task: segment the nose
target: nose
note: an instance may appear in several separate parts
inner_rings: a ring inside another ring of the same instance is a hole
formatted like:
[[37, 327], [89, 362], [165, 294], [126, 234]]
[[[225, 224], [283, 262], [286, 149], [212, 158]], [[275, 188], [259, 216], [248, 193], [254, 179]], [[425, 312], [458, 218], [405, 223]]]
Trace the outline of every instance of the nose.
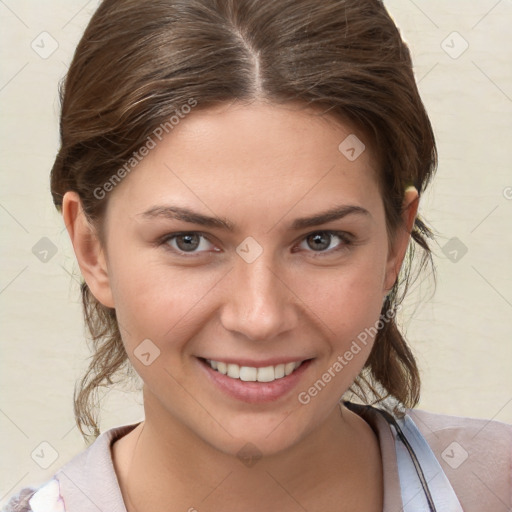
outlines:
[[224, 328], [232, 332], [237, 333], [252, 341], [267, 341], [294, 329], [297, 325], [299, 318], [295, 297], [284, 276], [269, 260], [262, 255], [254, 262], [248, 263], [241, 259], [235, 263], [235, 267], [228, 277], [229, 282], [226, 289], [226, 298], [221, 311], [221, 322]]

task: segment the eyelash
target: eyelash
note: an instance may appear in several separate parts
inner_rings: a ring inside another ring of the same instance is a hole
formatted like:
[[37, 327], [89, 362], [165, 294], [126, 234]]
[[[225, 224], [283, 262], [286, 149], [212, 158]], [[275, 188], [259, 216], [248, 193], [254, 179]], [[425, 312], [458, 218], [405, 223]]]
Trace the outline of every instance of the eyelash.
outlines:
[[[318, 251], [308, 250], [314, 257], [321, 257], [348, 250], [354, 243], [353, 236], [349, 233], [341, 231], [325, 230], [319, 230], [308, 233], [301, 239], [300, 243], [304, 242], [310, 237], [317, 234], [323, 234], [332, 237], [336, 237], [340, 238], [341, 242], [338, 246], [333, 249]], [[158, 246], [163, 246], [164, 249], [180, 256], [191, 257], [197, 257], [203, 255], [205, 251], [193, 252], [180, 251], [179, 249], [173, 248], [169, 245], [169, 242], [181, 236], [190, 235], [199, 235], [210, 243], [212, 243], [204, 233], [196, 231], [187, 231], [168, 234], [156, 241]]]

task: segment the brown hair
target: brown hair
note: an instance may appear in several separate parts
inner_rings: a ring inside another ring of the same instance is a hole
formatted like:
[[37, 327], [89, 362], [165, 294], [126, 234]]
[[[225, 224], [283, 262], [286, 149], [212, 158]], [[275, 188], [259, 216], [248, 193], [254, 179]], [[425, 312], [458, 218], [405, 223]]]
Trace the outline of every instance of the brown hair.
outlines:
[[[298, 101], [349, 122], [366, 134], [379, 157], [381, 187], [389, 235], [401, 226], [402, 203], [405, 186], [414, 184], [421, 195], [435, 171], [437, 159], [434, 135], [415, 83], [409, 50], [380, 0], [104, 0], [93, 16], [77, 48], [61, 91], [61, 146], [51, 172], [51, 191], [56, 208], [61, 211], [63, 194], [69, 190], [78, 192], [85, 214], [101, 235], [101, 220], [108, 197], [99, 199], [96, 192], [142, 147], [150, 135], [192, 99], [202, 108], [225, 102], [261, 99], [278, 104]], [[94, 346], [89, 368], [75, 389], [75, 419], [85, 438], [84, 426], [92, 430], [94, 438], [100, 435], [95, 410], [98, 389], [111, 385], [122, 369], [132, 371], [122, 341], [114, 310], [103, 306], [93, 296], [84, 281], [81, 286], [85, 320]], [[380, 329], [368, 360], [355, 385], [366, 401], [369, 390], [375, 401], [390, 396], [409, 408], [417, 404], [421, 382], [415, 360], [393, 318]], [[382, 313], [387, 314], [401, 302], [411, 281], [414, 247], [412, 242], [399, 278], [384, 303]], [[417, 215], [411, 236], [423, 252], [419, 270], [432, 260], [427, 240], [433, 234]]]

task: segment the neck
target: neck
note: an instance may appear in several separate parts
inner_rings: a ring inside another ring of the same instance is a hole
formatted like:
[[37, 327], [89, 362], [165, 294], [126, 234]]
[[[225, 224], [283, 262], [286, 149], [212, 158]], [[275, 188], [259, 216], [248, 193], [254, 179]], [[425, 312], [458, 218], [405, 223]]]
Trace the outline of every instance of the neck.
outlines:
[[[382, 503], [382, 473], [377, 439], [371, 428], [356, 414], [343, 407], [336, 407], [324, 422], [298, 443], [279, 453], [259, 458], [253, 457], [249, 446], [246, 450], [248, 456], [236, 456], [224, 453], [207, 443], [184, 425], [178, 422], [151, 400], [145, 400], [146, 420], [114, 445], [114, 459], [122, 492], [129, 512], [140, 512], [157, 509], [167, 512], [181, 511], [238, 510], [243, 507], [246, 512], [265, 510], [299, 510], [298, 505], [308, 510], [320, 510], [319, 504], [342, 498], [349, 511], [351, 506], [361, 507], [360, 495], [353, 490], [362, 490], [366, 500]], [[367, 492], [362, 489], [362, 482], [370, 482]], [[335, 509], [342, 510], [338, 501]]]

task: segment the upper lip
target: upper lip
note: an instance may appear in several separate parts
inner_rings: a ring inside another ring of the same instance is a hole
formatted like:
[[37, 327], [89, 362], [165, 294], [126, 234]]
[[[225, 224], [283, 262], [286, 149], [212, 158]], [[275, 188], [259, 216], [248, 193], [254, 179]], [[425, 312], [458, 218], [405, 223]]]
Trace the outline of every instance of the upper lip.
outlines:
[[211, 361], [223, 362], [227, 364], [236, 364], [240, 366], [260, 368], [261, 367], [276, 366], [280, 364], [285, 364], [293, 362], [303, 362], [312, 358], [298, 356], [298, 357], [275, 358], [271, 358], [257, 361], [252, 359], [244, 358], [239, 358], [235, 359], [231, 357], [200, 357], [200, 359], [207, 359]]

